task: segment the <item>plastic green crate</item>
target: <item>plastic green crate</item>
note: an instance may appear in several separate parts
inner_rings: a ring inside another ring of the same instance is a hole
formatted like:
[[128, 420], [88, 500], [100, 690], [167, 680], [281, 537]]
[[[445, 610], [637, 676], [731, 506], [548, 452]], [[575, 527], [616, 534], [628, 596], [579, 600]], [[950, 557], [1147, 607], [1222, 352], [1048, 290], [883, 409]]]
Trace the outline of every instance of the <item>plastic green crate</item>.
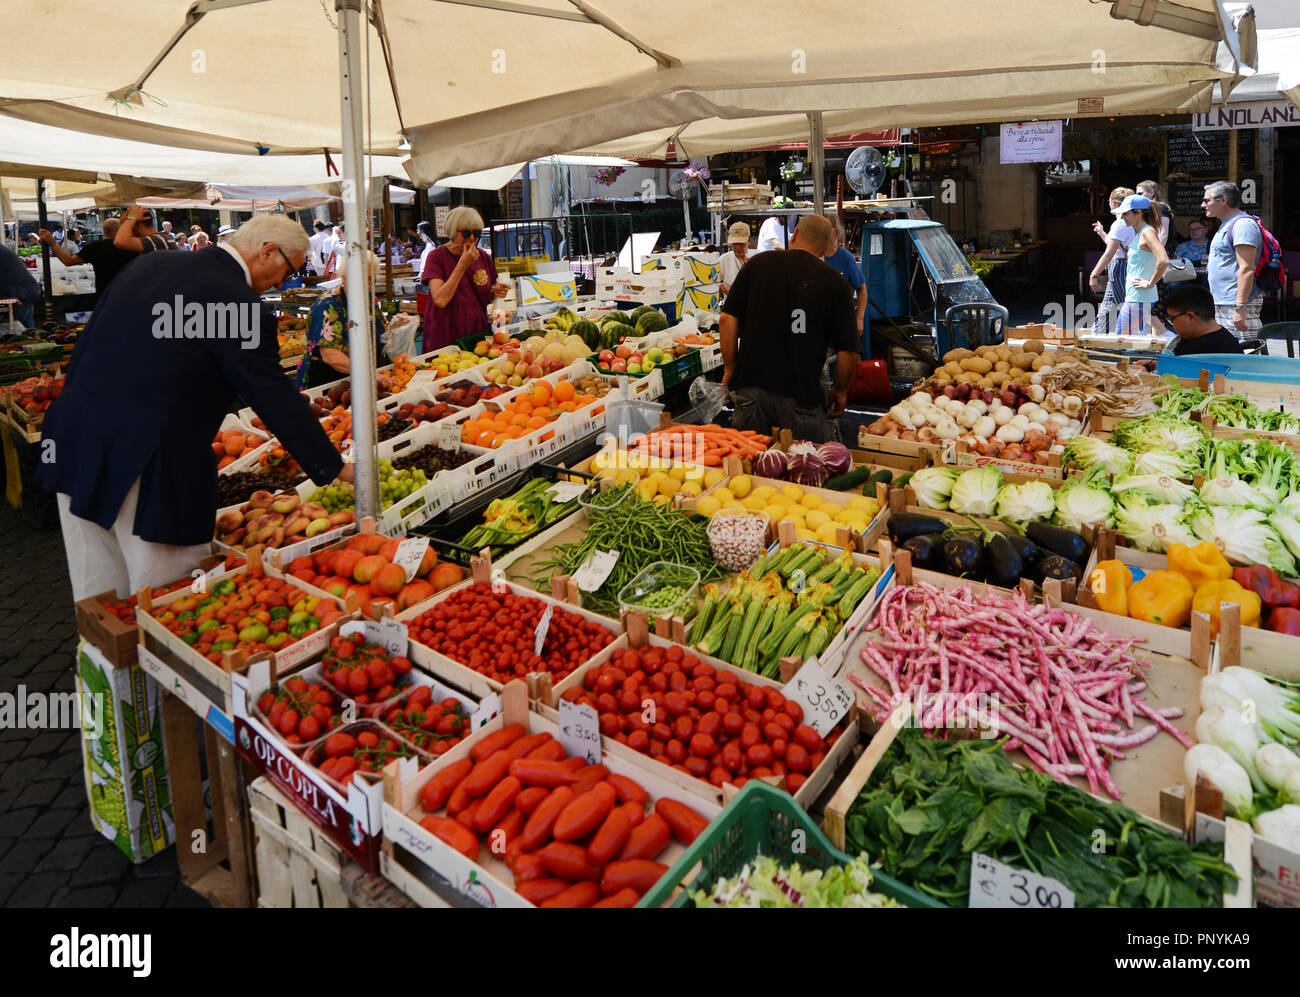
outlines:
[[[661, 907], [679, 883], [684, 890], [669, 906], [692, 907], [689, 890], [708, 890], [720, 879], [736, 875], [745, 864], [760, 854], [776, 858], [779, 862], [823, 869], [852, 861], [852, 857], [836, 849], [790, 795], [763, 782], [750, 780], [661, 880], [642, 899], [638, 907]], [[873, 868], [873, 889], [909, 907], [933, 908], [946, 906]], [[797, 855], [791, 849], [795, 829], [804, 831], [803, 851]], [[698, 862], [700, 871], [691, 881], [683, 882]]]
[[668, 389], [689, 381], [702, 374], [702, 357], [699, 349], [694, 349], [683, 356], [664, 362], [659, 365], [663, 378], [664, 388]]

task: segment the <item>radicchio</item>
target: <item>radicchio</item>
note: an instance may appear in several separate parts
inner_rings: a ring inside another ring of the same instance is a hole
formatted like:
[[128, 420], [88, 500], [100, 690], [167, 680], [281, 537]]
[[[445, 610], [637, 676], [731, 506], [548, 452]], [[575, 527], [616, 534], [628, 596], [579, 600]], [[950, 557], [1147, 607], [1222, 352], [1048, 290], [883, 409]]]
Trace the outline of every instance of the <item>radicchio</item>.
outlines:
[[785, 480], [788, 462], [788, 456], [785, 452], [778, 450], [766, 450], [757, 454], [753, 460], [753, 469], [755, 474], [762, 477], [780, 480]]
[[836, 441], [830, 441], [820, 445], [817, 452], [831, 477], [848, 473], [853, 467], [852, 456], [849, 450], [843, 443]]
[[789, 450], [789, 458], [787, 470], [787, 479], [802, 486], [820, 487], [828, 480], [829, 474], [816, 445], [806, 442], [792, 444]]

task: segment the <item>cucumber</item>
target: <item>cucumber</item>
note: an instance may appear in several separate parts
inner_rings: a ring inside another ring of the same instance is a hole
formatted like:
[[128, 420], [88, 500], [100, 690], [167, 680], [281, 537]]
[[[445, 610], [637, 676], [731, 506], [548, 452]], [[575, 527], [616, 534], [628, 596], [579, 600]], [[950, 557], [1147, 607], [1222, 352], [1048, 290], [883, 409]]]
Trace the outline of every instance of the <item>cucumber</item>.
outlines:
[[871, 477], [870, 467], [859, 467], [845, 474], [834, 477], [828, 480], [823, 487], [833, 490], [844, 491], [861, 485]]
[[897, 488], [901, 488], [907, 485], [913, 475], [913, 472], [907, 472], [898, 477], [893, 483], [893, 487]]
[[889, 486], [893, 481], [893, 472], [885, 467], [871, 474], [868, 483], [874, 486], [878, 482], [882, 482]]

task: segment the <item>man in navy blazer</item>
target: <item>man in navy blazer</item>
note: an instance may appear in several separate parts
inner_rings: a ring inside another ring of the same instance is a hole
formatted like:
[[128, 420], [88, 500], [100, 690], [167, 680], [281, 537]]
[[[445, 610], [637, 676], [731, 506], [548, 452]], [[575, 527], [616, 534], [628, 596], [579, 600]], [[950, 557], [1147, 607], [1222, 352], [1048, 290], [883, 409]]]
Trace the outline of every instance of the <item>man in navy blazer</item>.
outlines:
[[259, 293], [279, 285], [302, 266], [309, 240], [302, 227], [284, 215], [266, 215], [244, 224], [230, 241], [195, 253], [148, 253], [122, 272], [101, 298], [71, 358], [65, 388], [46, 414], [39, 481], [57, 496], [75, 600], [113, 588], [121, 595], [185, 576], [209, 550], [217, 504], [216, 457], [210, 444], [237, 393], [245, 398], [317, 485], [352, 479], [352, 465], [343, 461], [307, 404], [281, 368], [274, 321], [264, 324]]

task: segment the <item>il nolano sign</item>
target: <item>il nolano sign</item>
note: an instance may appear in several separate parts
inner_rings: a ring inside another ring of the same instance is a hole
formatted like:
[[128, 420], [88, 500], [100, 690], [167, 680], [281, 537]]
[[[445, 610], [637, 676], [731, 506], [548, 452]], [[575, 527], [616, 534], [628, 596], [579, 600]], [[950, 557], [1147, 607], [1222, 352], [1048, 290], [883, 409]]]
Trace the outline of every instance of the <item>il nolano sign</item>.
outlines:
[[1235, 128], [1242, 129], [1256, 129], [1266, 127], [1282, 127], [1300, 125], [1300, 109], [1286, 101], [1261, 101], [1214, 107], [1209, 112], [1193, 114], [1193, 129], [1197, 131], [1219, 130]]

